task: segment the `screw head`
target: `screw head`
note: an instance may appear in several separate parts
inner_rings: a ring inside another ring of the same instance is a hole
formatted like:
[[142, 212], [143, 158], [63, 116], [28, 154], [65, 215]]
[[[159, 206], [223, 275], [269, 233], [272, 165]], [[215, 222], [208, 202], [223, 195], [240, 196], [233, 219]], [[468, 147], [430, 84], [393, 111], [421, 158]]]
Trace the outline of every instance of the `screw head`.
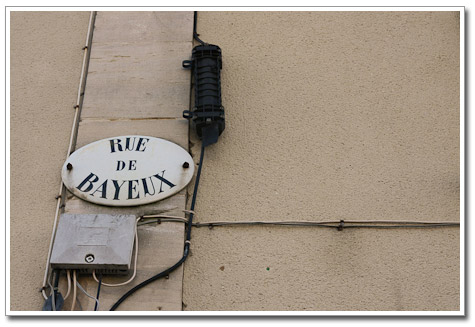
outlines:
[[91, 263], [93, 262], [95, 258], [94, 259], [94, 255], [91, 254], [87, 254], [89, 255], [86, 255], [85, 260], [87, 263]]
[[66, 170], [71, 170], [73, 167], [71, 163], [68, 163], [66, 167], [68, 169]]
[[184, 169], [190, 168], [188, 167], [190, 166], [188, 162], [184, 162], [182, 166]]

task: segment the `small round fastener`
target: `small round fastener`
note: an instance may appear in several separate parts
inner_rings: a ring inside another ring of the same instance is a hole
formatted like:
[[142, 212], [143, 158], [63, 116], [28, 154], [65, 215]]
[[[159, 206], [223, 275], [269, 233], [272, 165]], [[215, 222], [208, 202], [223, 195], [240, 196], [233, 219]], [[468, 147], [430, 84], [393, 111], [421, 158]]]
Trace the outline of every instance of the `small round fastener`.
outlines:
[[68, 170], [72, 170], [73, 167], [71, 163], [68, 163], [66, 167], [67, 169]]
[[190, 164], [188, 162], [184, 162], [182, 166], [185, 170], [186, 169], [189, 168]]
[[91, 254], [87, 254], [89, 255], [86, 255], [85, 260], [87, 263], [91, 263], [93, 262], [95, 258], [94, 259], [94, 255]]

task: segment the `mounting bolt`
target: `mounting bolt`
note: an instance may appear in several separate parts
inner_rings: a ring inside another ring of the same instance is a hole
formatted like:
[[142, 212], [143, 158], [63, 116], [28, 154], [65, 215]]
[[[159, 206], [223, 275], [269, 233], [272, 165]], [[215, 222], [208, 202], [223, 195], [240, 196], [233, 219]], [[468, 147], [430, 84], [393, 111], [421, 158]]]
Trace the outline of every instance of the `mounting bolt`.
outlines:
[[67, 169], [68, 170], [72, 170], [73, 167], [71, 163], [68, 163], [66, 167]]
[[91, 254], [87, 254], [89, 255], [86, 255], [85, 260], [87, 263], [91, 263], [93, 262], [95, 258], [94, 259], [94, 255]]
[[184, 169], [190, 168], [188, 167], [190, 166], [188, 162], [184, 162], [182, 166]]

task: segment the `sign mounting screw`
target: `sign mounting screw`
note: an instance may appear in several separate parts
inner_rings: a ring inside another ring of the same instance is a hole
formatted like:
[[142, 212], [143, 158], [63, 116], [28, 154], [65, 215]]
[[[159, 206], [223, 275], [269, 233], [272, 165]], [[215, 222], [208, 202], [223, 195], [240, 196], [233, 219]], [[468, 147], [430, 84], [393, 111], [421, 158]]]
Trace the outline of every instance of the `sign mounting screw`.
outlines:
[[73, 167], [71, 163], [68, 163], [66, 167], [67, 167], [67, 170], [72, 170]]
[[184, 162], [182, 166], [184, 169], [190, 168], [188, 167], [190, 166], [188, 162]]

